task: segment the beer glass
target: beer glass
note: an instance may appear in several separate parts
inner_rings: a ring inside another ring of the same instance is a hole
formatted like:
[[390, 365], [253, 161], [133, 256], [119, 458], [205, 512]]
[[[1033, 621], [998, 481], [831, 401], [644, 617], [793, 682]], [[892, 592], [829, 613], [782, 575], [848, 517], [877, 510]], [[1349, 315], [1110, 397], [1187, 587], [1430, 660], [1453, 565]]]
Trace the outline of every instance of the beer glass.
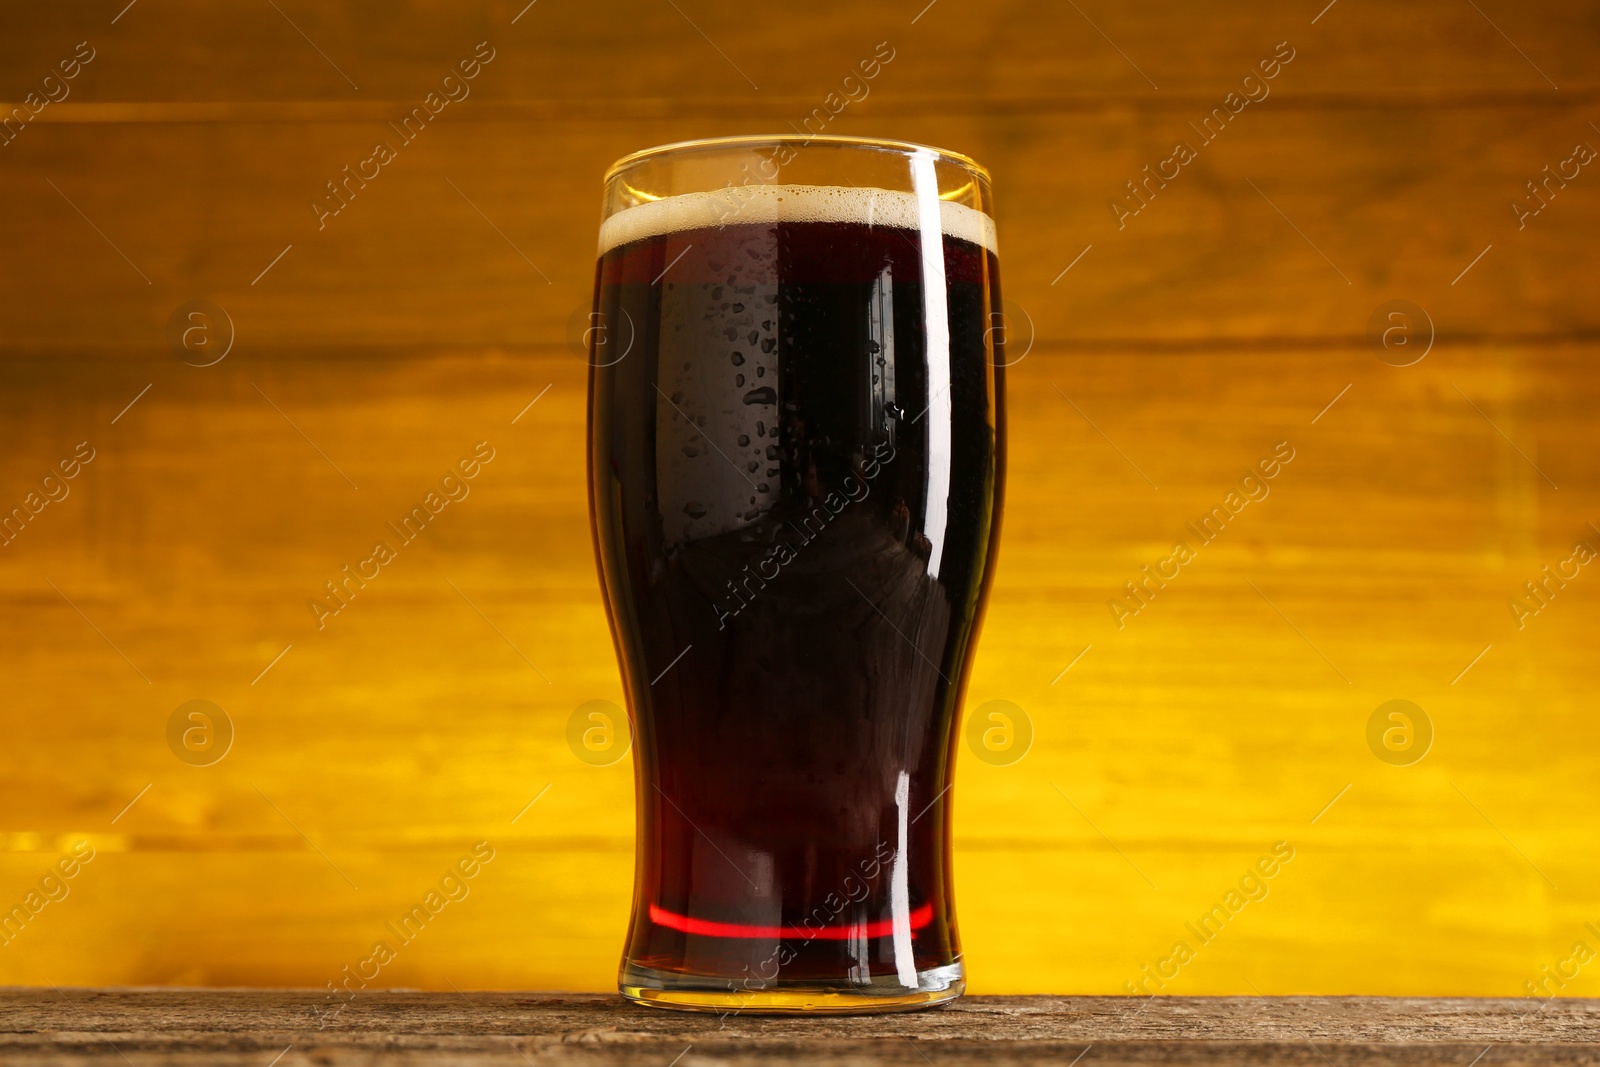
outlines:
[[784, 136], [727, 138], [670, 145], [626, 156], [606, 173], [594, 306], [588, 322], [590, 504], [596, 557], [636, 740], [637, 852], [633, 911], [618, 981], [623, 995], [641, 1004], [726, 1012], [851, 1012], [917, 1008], [959, 997], [965, 981], [952, 896], [950, 829], [957, 718], [996, 556], [1004, 462], [1002, 322], [989, 174], [956, 153], [894, 141]]

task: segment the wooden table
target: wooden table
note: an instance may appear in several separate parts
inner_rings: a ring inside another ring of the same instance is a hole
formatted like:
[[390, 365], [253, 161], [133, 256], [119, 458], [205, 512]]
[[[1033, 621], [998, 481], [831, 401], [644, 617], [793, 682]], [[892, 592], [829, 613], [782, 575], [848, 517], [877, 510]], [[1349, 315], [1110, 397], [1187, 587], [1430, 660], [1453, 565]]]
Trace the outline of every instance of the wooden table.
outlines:
[[968, 997], [943, 1010], [873, 1017], [794, 1019], [709, 1016], [639, 1009], [606, 994], [386, 993], [361, 996], [320, 1032], [313, 1009], [326, 1007], [323, 995], [313, 991], [71, 990], [27, 988], [0, 994], [0, 1063], [80, 1064], [94, 1062], [279, 1065], [412, 1064], [637, 1064], [657, 1067], [764, 1062], [851, 1064], [1003, 1064], [1262, 1063], [1343, 1066], [1356, 1063], [1478, 1064], [1593, 1063], [1600, 1059], [1600, 1002], [1589, 1000], [1474, 999], [1257, 997], [1220, 998]]

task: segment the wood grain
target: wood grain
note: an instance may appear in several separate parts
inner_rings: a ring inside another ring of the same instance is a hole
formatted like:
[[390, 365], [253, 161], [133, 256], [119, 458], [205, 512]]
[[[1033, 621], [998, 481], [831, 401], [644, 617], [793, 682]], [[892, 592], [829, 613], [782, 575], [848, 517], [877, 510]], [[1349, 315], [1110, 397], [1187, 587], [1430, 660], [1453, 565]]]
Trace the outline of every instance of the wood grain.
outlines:
[[[1520, 231], [1510, 205], [1542, 167], [1564, 160], [1588, 131], [1581, 106], [1290, 111], [1267, 102], [1245, 113], [1136, 216], [1119, 219], [1109, 206], [1143, 170], [1168, 157], [1207, 108], [1178, 113], [896, 119], [898, 134], [972, 152], [999, 174], [997, 203], [1008, 298], [1042, 343], [1221, 349], [1248, 340], [1292, 347], [1364, 343], [1369, 319], [1381, 302], [1404, 297], [1425, 307], [1441, 337], [1478, 344], [1526, 338], [1594, 338], [1600, 314], [1583, 289], [1600, 244], [1600, 193], [1576, 180]], [[0, 239], [21, 253], [0, 263], [0, 282], [24, 295], [0, 326], [9, 347], [53, 351], [67, 345], [162, 350], [167, 320], [183, 301], [208, 296], [232, 315], [243, 346], [566, 345], [569, 320], [589, 307], [601, 172], [612, 159], [643, 143], [781, 127], [778, 117], [709, 123], [694, 119], [466, 121], [470, 99], [459, 116], [447, 111], [339, 213], [320, 222], [310, 203], [381, 138], [398, 141], [385, 122], [44, 124], [24, 131], [8, 159], [13, 211], [0, 220]], [[81, 179], [108, 157], [129, 174], [116, 184]], [[844, 114], [839, 132], [883, 132], [882, 120]], [[1458, 284], [1451, 284], [1488, 245], [1494, 246]], [[559, 158], [540, 155], [536, 145], [559, 146]]]
[[1484, 1055], [1503, 1065], [1585, 1063], [1600, 1055], [1600, 1008], [1591, 1001], [1557, 999], [1531, 1015], [1521, 1003], [1504, 1001], [1353, 998], [1165, 998], [967, 997], [942, 1010], [906, 1015], [804, 1019], [699, 1016], [644, 1010], [607, 996], [471, 993], [360, 995], [322, 1029], [316, 1026], [326, 1008], [311, 994], [286, 992], [94, 991], [10, 991], [0, 996], [0, 1055], [51, 1065], [118, 1061], [258, 1065], [281, 1053], [281, 1063], [339, 1065], [381, 1061], [400, 1064], [749, 1064], [781, 1060], [798, 1064], [1061, 1064], [1080, 1058], [1103, 1064], [1449, 1064]]
[[1175, 0], [1129, 7], [1097, 1], [1073, 6], [1003, 0], [982, 6], [919, 2], [869, 5], [782, 0], [754, 9], [733, 0], [699, 0], [679, 5], [618, 0], [583, 5], [507, 0], [468, 5], [425, 0], [395, 10], [379, 5], [286, 3], [220, 10], [199, 0], [138, 5], [111, 24], [128, 0], [99, 0], [67, 9], [46, 7], [18, 13], [0, 48], [0, 67], [9, 73], [0, 95], [26, 90], [81, 39], [105, 48], [70, 99], [86, 101], [409, 101], [419, 97], [482, 39], [502, 52], [474, 92], [480, 99], [630, 102], [717, 116], [761, 98], [801, 98], [808, 109], [882, 39], [898, 53], [871, 96], [906, 101], [958, 101], [967, 110], [1013, 106], [1020, 101], [1078, 100], [1123, 108], [1127, 96], [1158, 106], [1164, 95], [1214, 91], [1241, 78], [1282, 39], [1336, 61], [1310, 65], [1292, 91], [1347, 95], [1525, 93], [1555, 99], [1600, 88], [1583, 40], [1595, 32], [1594, 13], [1551, 2], [1516, 5], [1345, 4], [1322, 13], [1327, 2], [1283, 6], [1257, 0], [1201, 13]]
[[[0, 559], [0, 906], [21, 899], [63, 847], [87, 837], [99, 858], [0, 955], [3, 982], [322, 987], [475, 841], [498, 849], [481, 882], [384, 980], [412, 988], [611, 988], [628, 902], [633, 843], [631, 762], [589, 767], [566, 748], [565, 721], [582, 701], [621, 697], [590, 555], [583, 484], [584, 366], [568, 349], [569, 316], [589, 303], [601, 171], [622, 152], [679, 138], [781, 129], [802, 119], [880, 39], [897, 55], [828, 131], [903, 137], [970, 151], [995, 172], [1005, 293], [1032, 346], [1010, 375], [1011, 475], [1000, 568], [967, 704], [1007, 698], [1034, 718], [1035, 748], [1007, 768], [960, 757], [955, 861], [966, 955], [975, 992], [1125, 992], [1277, 840], [1297, 849], [1280, 878], [1161, 992], [1524, 994], [1583, 943], [1600, 946], [1592, 647], [1600, 612], [1587, 569], [1521, 629], [1507, 605], [1600, 524], [1596, 354], [1600, 179], [1585, 169], [1520, 229], [1509, 205], [1580, 140], [1600, 145], [1595, 12], [1557, 4], [1268, 6], [792, 3], [485, 4], [113, 3], [13, 11], [0, 38], [0, 97], [19, 101], [84, 38], [99, 50], [71, 90], [1, 148], [0, 506], [10, 508], [82, 440], [97, 456]], [[498, 452], [461, 501], [323, 630], [306, 604], [479, 440]], [[308, 202], [485, 38], [499, 50], [472, 89], [320, 231]], [[1122, 627], [1108, 603], [1283, 440], [1297, 458], [1182, 575]], [[1201, 156], [1120, 229], [1109, 204], [1284, 39], [1297, 57]], [[1435, 747], [1411, 767], [1382, 764], [1366, 746], [1367, 717], [1395, 697], [1417, 701], [1434, 722]], [[236, 725], [235, 748], [212, 768], [179, 763], [164, 736], [177, 705], [215, 700]], [[165, 335], [176, 307], [204, 296], [228, 310], [236, 345], [216, 367], [179, 363]], [[1435, 345], [1411, 368], [1381, 363], [1367, 341], [1374, 310], [1401, 297], [1431, 315]], [[1247, 1031], [1287, 1058], [1319, 1056], [1269, 1027]], [[991, 1009], [965, 1008], [894, 1026], [965, 1025]], [[1464, 1065], [1480, 1051], [1441, 1043], [1421, 1052]], [[1338, 1058], [1383, 1058], [1347, 1032]], [[1600, 993], [1592, 966], [1558, 991]]]

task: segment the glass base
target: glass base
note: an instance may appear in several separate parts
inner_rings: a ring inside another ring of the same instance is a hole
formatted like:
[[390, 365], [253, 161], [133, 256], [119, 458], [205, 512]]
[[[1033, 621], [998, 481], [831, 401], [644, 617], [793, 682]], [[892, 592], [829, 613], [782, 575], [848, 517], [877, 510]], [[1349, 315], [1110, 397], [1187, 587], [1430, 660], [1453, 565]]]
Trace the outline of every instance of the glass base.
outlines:
[[644, 1006], [724, 1014], [807, 1015], [866, 1014], [919, 1010], [952, 1001], [962, 995], [966, 986], [961, 962], [919, 972], [915, 989], [888, 978], [863, 985], [841, 982], [837, 984], [775, 984], [765, 988], [742, 988], [727, 980], [662, 971], [625, 961], [619, 980], [619, 990], [628, 1000]]

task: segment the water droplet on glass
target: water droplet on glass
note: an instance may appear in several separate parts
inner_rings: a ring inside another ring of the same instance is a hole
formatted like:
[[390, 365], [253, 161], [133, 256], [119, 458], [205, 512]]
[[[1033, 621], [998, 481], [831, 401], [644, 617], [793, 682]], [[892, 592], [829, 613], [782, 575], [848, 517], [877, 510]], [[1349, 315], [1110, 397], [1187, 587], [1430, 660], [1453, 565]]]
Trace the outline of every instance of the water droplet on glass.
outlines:
[[699, 519], [704, 517], [707, 513], [706, 509], [696, 501], [691, 500], [685, 503], [683, 509], [684, 513], [692, 519]]
[[748, 435], [740, 434], [737, 439], [739, 446], [748, 446], [750, 443], [750, 439]]
[[777, 399], [776, 391], [772, 387], [763, 386], [752, 389], [743, 396], [744, 404], [751, 405], [770, 405], [776, 403]]
[[731, 354], [731, 362], [736, 366], [743, 365], [745, 358], [741, 352], [736, 351]]

